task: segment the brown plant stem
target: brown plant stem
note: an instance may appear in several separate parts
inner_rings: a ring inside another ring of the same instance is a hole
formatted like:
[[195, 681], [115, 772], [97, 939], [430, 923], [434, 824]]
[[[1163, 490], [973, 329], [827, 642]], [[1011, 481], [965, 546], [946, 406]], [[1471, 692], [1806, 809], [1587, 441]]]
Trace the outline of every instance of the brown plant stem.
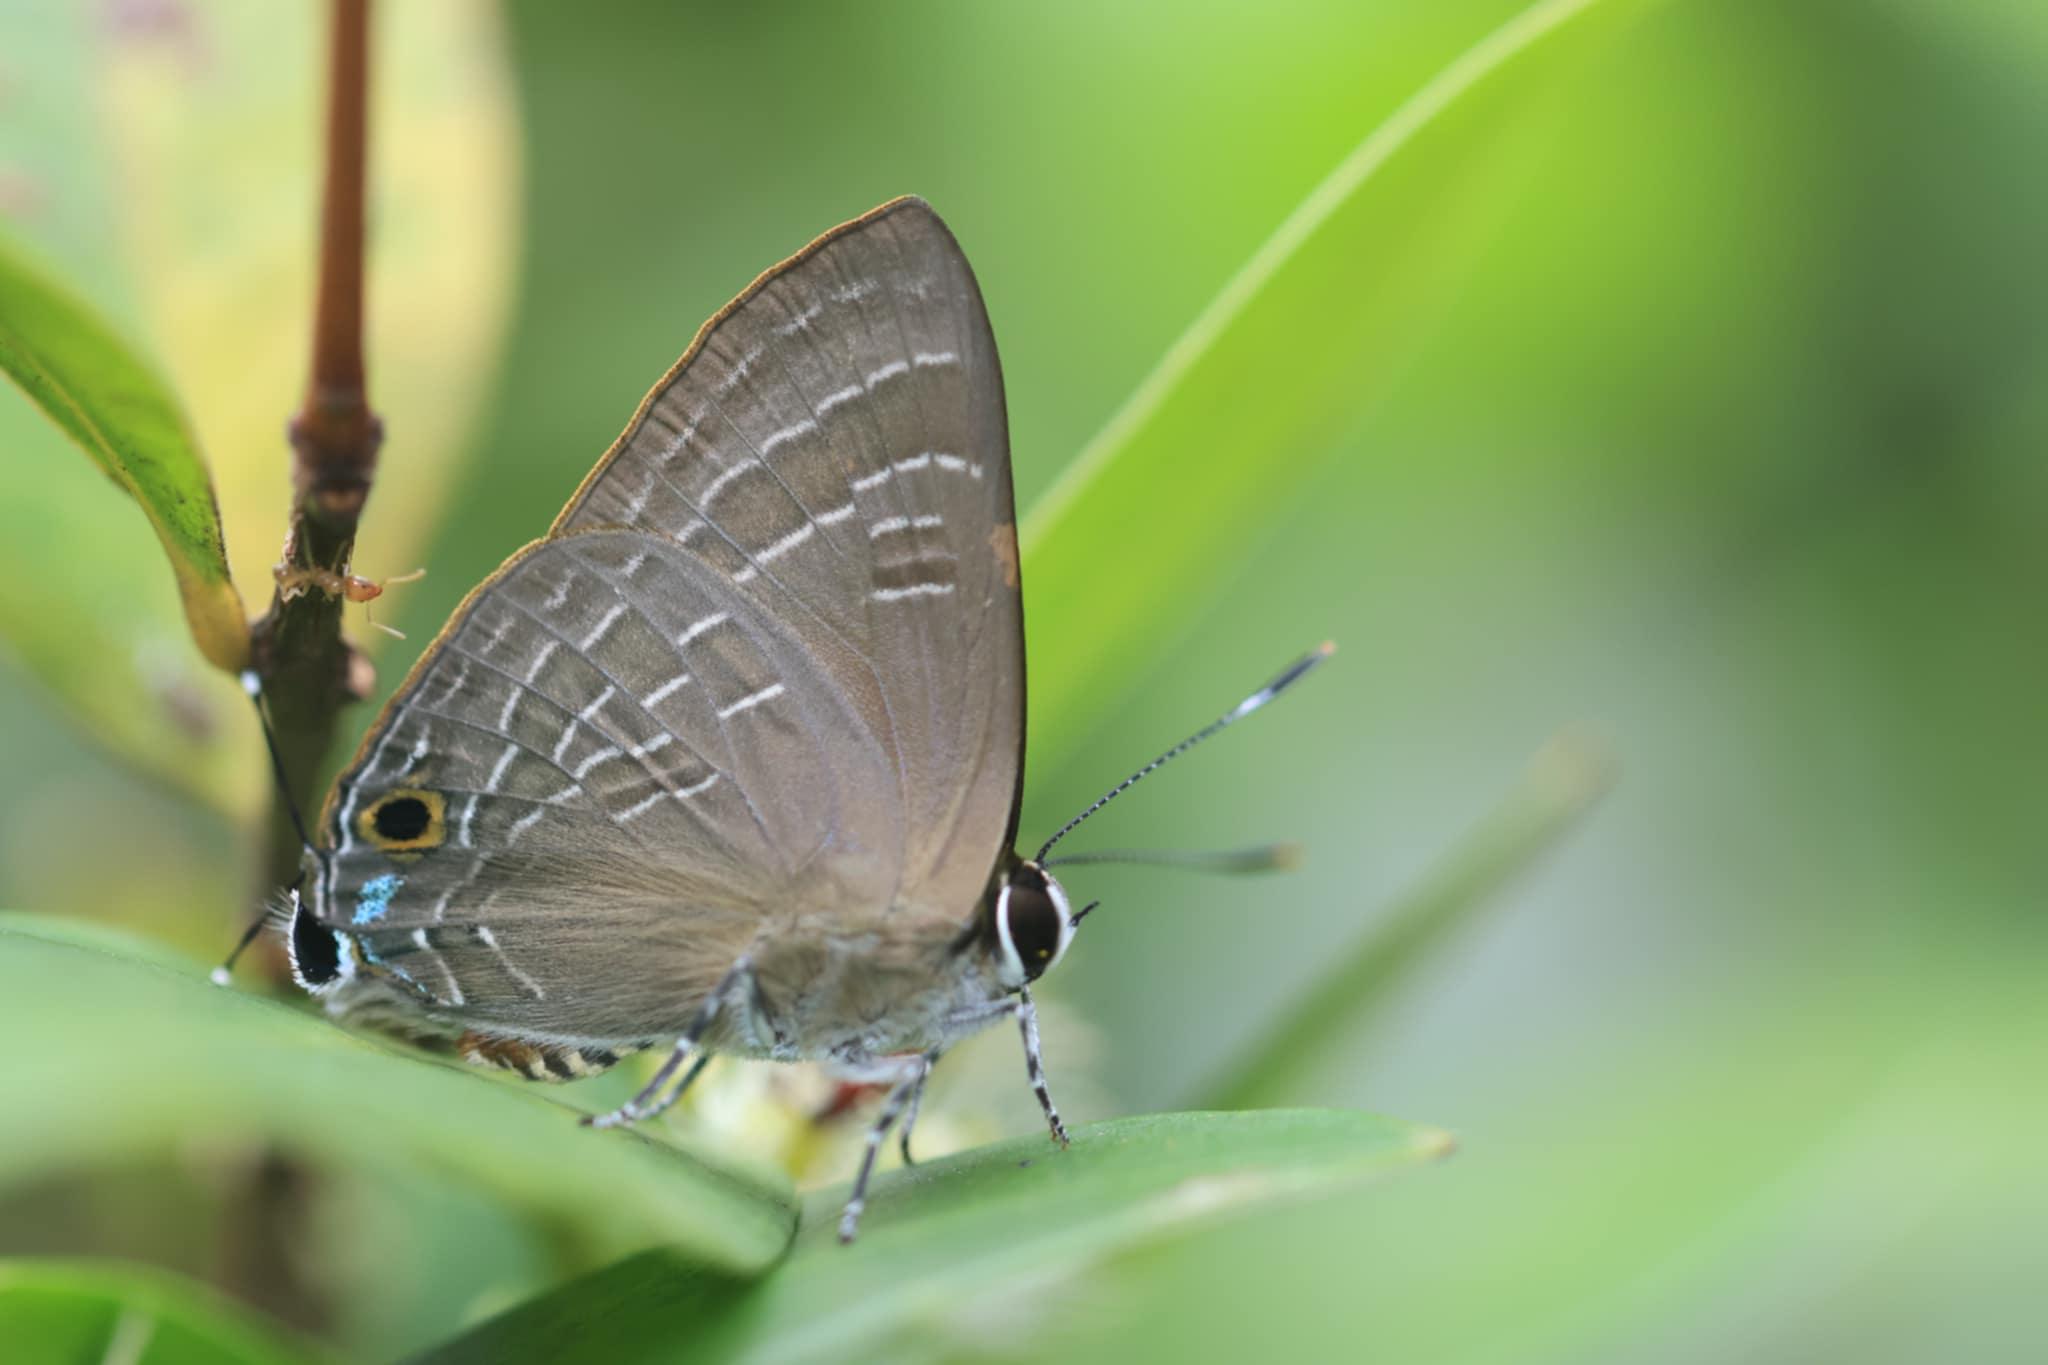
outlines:
[[[375, 474], [383, 429], [366, 396], [362, 336], [370, 0], [333, 0], [331, 9], [325, 166], [319, 246], [319, 275], [309, 378], [302, 405], [289, 424], [294, 490], [284, 554], [288, 566], [342, 568], [351, 557], [358, 522]], [[275, 594], [267, 614], [253, 625], [253, 666], [262, 682], [290, 791], [286, 794], [311, 821], [322, 761], [331, 745], [342, 707], [368, 693], [368, 670], [341, 635], [342, 601], [318, 590]], [[260, 873], [265, 893], [296, 880], [301, 848], [287, 808], [279, 801], [271, 817]]]

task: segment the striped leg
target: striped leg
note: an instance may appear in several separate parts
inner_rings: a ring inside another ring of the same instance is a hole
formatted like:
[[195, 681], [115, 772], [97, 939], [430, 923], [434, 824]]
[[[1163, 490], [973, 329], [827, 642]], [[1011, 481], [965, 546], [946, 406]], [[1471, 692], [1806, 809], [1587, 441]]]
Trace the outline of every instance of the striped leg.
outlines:
[[899, 1149], [903, 1164], [908, 1167], [916, 1164], [911, 1152], [911, 1136], [919, 1115], [922, 1099], [929, 1076], [941, 1054], [938, 1049], [926, 1054], [922, 1070], [916, 1077], [909, 1101], [908, 1109], [899, 1131]]
[[701, 1072], [710, 1055], [704, 1054], [671, 1090], [670, 1083], [715, 1021], [723, 1001], [747, 976], [750, 969], [749, 957], [742, 955], [706, 999], [688, 1029], [679, 1037], [674, 1049], [647, 1085], [618, 1109], [602, 1115], [587, 1115], [579, 1121], [585, 1126], [607, 1128], [631, 1124], [660, 1114], [673, 1104]]
[[924, 1054], [911, 1061], [911, 1072], [892, 1089], [868, 1134], [862, 1160], [849, 1198], [843, 1210], [838, 1233], [841, 1244], [851, 1243], [855, 1237], [867, 1190], [881, 1145], [915, 1095], [920, 1094], [931, 1067], [933, 1054]]
[[1035, 1009], [1027, 988], [1020, 988], [1015, 1010], [1023, 1040], [1028, 1078], [1048, 1122], [1052, 1138], [1063, 1148], [1069, 1145], [1069, 1137], [1049, 1093], [1043, 1068]]

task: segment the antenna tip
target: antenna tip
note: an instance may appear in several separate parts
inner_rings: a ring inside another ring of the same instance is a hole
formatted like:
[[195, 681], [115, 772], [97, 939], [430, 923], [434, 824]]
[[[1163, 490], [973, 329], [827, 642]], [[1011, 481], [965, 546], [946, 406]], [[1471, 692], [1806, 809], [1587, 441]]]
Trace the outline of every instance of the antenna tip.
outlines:
[[1304, 845], [1298, 842], [1287, 841], [1272, 845], [1269, 853], [1270, 865], [1273, 870], [1290, 872], [1298, 869], [1304, 863], [1306, 850]]
[[231, 984], [231, 974], [225, 965], [212, 968], [209, 978], [214, 986], [227, 987]]
[[1312, 652], [1319, 656], [1327, 657], [1335, 653], [1337, 647], [1334, 641], [1326, 639]]

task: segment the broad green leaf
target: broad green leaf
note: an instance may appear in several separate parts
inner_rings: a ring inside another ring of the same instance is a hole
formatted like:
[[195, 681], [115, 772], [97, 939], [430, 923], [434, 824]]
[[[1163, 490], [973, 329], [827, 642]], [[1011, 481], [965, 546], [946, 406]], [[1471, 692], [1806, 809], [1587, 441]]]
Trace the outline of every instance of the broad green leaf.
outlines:
[[521, 1307], [422, 1357], [442, 1363], [550, 1361], [578, 1352], [616, 1362], [796, 1362], [935, 1356], [972, 1345], [975, 1317], [1001, 1320], [1053, 1298], [1111, 1255], [1262, 1204], [1307, 1199], [1446, 1154], [1452, 1145], [1446, 1133], [1369, 1115], [1318, 1111], [1271, 1111], [1252, 1114], [1165, 1114], [1083, 1127], [1063, 1153], [1039, 1133], [879, 1177], [855, 1245], [839, 1246], [835, 1227], [844, 1189], [820, 1191], [807, 1201], [806, 1226], [786, 1263], [751, 1286], [659, 1255], [637, 1256]]
[[6, 1359], [25, 1365], [41, 1362], [145, 1362], [149, 1365], [283, 1365], [331, 1358], [306, 1343], [292, 1341], [205, 1287], [155, 1268], [121, 1262], [21, 1260], [0, 1262], [0, 1343], [6, 1343]]
[[733, 1273], [757, 1270], [783, 1251], [797, 1216], [785, 1193], [761, 1180], [639, 1134], [591, 1132], [573, 1122], [577, 1113], [531, 1084], [515, 1084], [394, 1052], [280, 1003], [212, 986], [198, 970], [121, 936], [21, 915], [0, 915], [0, 1029], [38, 1042], [0, 1072], [0, 1187], [47, 1174], [164, 1155], [202, 1144], [235, 1149], [266, 1139], [318, 1161], [374, 1172], [402, 1166], [475, 1185], [614, 1254], [661, 1244]]
[[1569, 832], [1612, 783], [1612, 764], [1604, 749], [1585, 735], [1567, 731], [1540, 750], [1518, 784], [1352, 952], [1333, 963], [1311, 987], [1277, 1017], [1205, 1092], [1205, 1102], [1236, 1110], [1287, 1101], [1328, 1059], [1331, 1049], [1360, 1030], [1428, 958], [1498, 899], [1502, 887]]
[[1055, 719], [1085, 713], [1129, 682], [1160, 645], [1197, 618], [1208, 594], [1375, 398], [1447, 296], [1480, 228], [1496, 210], [1489, 173], [1523, 129], [1531, 110], [1639, 0], [1542, 0], [1451, 63], [1363, 140], [1287, 218], [1218, 294], [1022, 522], [1021, 539], [1032, 615], [1059, 628], [1033, 634], [1030, 732], [1040, 745], [1078, 742], [1086, 731]]
[[139, 503], [169, 557], [192, 635], [207, 659], [222, 670], [237, 671], [248, 661], [248, 626], [240, 598], [230, 578], [219, 516], [207, 467], [175, 398], [155, 372], [90, 308], [32, 266], [16, 246], [0, 241], [0, 368], [119, 486]]

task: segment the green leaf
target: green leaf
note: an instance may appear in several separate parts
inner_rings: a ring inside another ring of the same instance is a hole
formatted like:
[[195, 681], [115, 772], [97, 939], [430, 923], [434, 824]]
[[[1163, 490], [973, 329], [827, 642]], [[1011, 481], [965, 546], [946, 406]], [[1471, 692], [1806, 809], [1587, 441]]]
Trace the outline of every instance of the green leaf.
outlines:
[[0, 1262], [0, 1342], [7, 1343], [8, 1359], [15, 1362], [145, 1361], [150, 1365], [279, 1365], [330, 1358], [303, 1343], [292, 1342], [205, 1287], [157, 1269], [127, 1263], [27, 1260]]
[[248, 629], [243, 605], [229, 575], [219, 515], [208, 470], [173, 395], [153, 371], [87, 306], [30, 266], [16, 247], [0, 240], [0, 366], [75, 443], [142, 507], [170, 559], [191, 632], [203, 655], [218, 667], [233, 673], [247, 663]]
[[1198, 617], [1209, 593], [1359, 418], [1448, 293], [1469, 254], [1471, 234], [1495, 209], [1483, 181], [1502, 144], [1523, 130], [1533, 97], [1548, 93], [1637, 0], [1543, 0], [1452, 62], [1370, 134], [1298, 206], [1219, 293], [1026, 517], [1020, 531], [1032, 617], [1059, 627], [1032, 635], [1031, 734], [1040, 745], [1079, 743], [1085, 730], [1053, 719], [1087, 714], [1129, 682], [1161, 645]]
[[164, 1156], [198, 1144], [237, 1148], [266, 1139], [315, 1159], [369, 1171], [403, 1166], [474, 1184], [555, 1227], [572, 1228], [602, 1255], [666, 1244], [728, 1272], [756, 1271], [782, 1253], [797, 1219], [785, 1191], [638, 1133], [594, 1133], [575, 1124], [576, 1112], [529, 1083], [510, 1082], [388, 1050], [299, 1010], [210, 984], [196, 969], [120, 935], [21, 915], [0, 915], [0, 1032], [37, 1041], [0, 1072], [0, 1188], [58, 1171]]
[[443, 1364], [553, 1360], [574, 1353], [614, 1361], [795, 1361], [893, 1358], [889, 1346], [915, 1337], [939, 1355], [962, 1312], [993, 1313], [1048, 1293], [1117, 1253], [1255, 1206], [1314, 1197], [1446, 1154], [1453, 1144], [1445, 1133], [1370, 1115], [1314, 1111], [1271, 1111], [1252, 1114], [1165, 1114], [1078, 1128], [1071, 1148], [1060, 1152], [1040, 1133], [879, 1177], [855, 1245], [839, 1246], [835, 1228], [844, 1190], [819, 1191], [807, 1204], [805, 1231], [779, 1272], [749, 1287], [654, 1254], [630, 1259], [494, 1319], [423, 1357]]
[[1234, 1110], [1279, 1102], [1308, 1088], [1303, 1082], [1327, 1062], [1332, 1047], [1357, 1034], [1424, 962], [1492, 903], [1506, 884], [1565, 835], [1611, 785], [1614, 770], [1605, 749], [1584, 735], [1567, 731], [1539, 750], [1519, 783], [1350, 954], [1335, 963], [1255, 1040], [1205, 1092], [1205, 1102]]

